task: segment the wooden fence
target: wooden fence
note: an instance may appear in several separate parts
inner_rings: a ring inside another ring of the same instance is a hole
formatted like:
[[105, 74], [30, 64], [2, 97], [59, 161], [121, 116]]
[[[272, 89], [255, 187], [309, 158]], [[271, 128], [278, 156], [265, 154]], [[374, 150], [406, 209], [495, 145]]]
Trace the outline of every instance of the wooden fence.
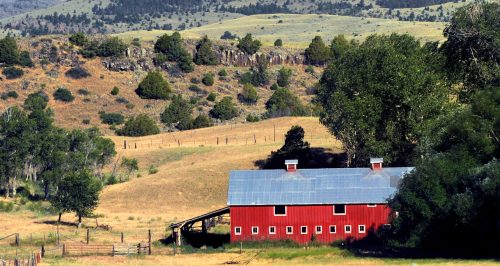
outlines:
[[19, 257], [8, 259], [4, 259], [0, 256], [0, 266], [37, 266], [41, 261], [42, 257], [40, 252], [36, 252], [38, 253], [33, 253], [32, 255], [25, 257]]
[[148, 243], [128, 243], [106, 244], [94, 244], [72, 243], [67, 243], [63, 245], [62, 255], [65, 256], [109, 256], [130, 255], [147, 254], [151, 254], [151, 245]]

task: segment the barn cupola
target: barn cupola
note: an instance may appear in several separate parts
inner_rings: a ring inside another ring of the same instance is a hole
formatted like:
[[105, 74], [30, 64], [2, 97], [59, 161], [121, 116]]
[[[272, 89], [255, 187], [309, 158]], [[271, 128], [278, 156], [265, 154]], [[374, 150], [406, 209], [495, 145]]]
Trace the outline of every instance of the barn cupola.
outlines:
[[285, 160], [285, 163], [287, 172], [296, 172], [298, 163], [298, 160], [296, 159], [292, 160]]
[[376, 170], [381, 170], [382, 168], [383, 158], [370, 158], [371, 169], [375, 171]]

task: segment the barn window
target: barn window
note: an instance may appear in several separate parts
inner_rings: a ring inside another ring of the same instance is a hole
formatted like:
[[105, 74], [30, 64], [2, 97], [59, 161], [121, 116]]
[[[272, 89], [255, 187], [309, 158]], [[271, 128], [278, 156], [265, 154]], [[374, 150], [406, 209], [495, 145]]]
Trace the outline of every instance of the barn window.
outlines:
[[346, 208], [345, 204], [335, 204], [334, 207], [334, 215], [345, 215], [346, 213]]
[[322, 234], [322, 226], [316, 226], [315, 229], [316, 234]]
[[241, 235], [241, 227], [235, 227], [234, 229], [235, 235]]
[[366, 231], [365, 225], [359, 225], [358, 228], [359, 233], [365, 233]]
[[270, 226], [269, 229], [269, 234], [276, 234], [276, 227], [274, 226]]
[[376, 204], [369, 204], [366, 206], [371, 207], [375, 207], [378, 205]]
[[276, 205], [278, 206], [274, 206], [274, 215], [277, 216], [286, 216], [286, 212], [287, 210], [286, 206], [282, 205]]
[[329, 229], [330, 234], [335, 234], [336, 232], [336, 226], [335, 225], [331, 225], [330, 224]]
[[345, 225], [345, 233], [351, 233], [351, 225]]
[[293, 227], [291, 226], [287, 226], [286, 229], [286, 234], [293, 234]]
[[301, 234], [307, 234], [307, 228], [308, 230], [307, 226], [301, 226]]
[[252, 229], [252, 233], [253, 235], [257, 235], [259, 233], [259, 229], [258, 226], [253, 226]]

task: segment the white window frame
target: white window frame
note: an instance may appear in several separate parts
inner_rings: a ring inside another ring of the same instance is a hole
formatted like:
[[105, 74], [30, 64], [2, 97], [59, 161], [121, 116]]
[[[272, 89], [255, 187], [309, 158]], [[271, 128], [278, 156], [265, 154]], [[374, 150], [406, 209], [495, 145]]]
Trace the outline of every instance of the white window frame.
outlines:
[[[259, 227], [257, 226], [252, 226], [251, 230], [252, 228], [252, 235], [258, 235], [259, 233]], [[254, 230], [254, 229], [257, 229], [255, 233]]]
[[[289, 235], [293, 235], [293, 226], [286, 226], [286, 234]], [[288, 228], [292, 229], [291, 230], [289, 233]]]
[[[301, 226], [300, 229], [300, 233], [304, 235], [304, 234], [308, 234], [308, 226]], [[306, 230], [304, 233], [302, 229], [305, 228]]]
[[[344, 227], [344, 231], [347, 235], [348, 234], [352, 233], [352, 226], [350, 225], [345, 225]], [[347, 230], [347, 228], [348, 226], [350, 230]]]
[[[358, 225], [358, 232], [360, 233], [364, 233], [362, 234], [366, 233], [366, 226], [364, 225]], [[361, 227], [363, 227], [363, 230], [361, 230]]]
[[[271, 235], [275, 235], [276, 233], [276, 226], [269, 226], [269, 234]], [[271, 229], [274, 229], [274, 232], [271, 232]]]
[[373, 208], [377, 206], [377, 204], [373, 203], [371, 204], [367, 204], [367, 207], [372, 208]]
[[[336, 234], [337, 233], [336, 226], [337, 225], [330, 225], [329, 228], [329, 233], [332, 234]], [[334, 232], [331, 231], [331, 228], [334, 228]]]
[[[345, 204], [335, 204], [331, 207], [333, 207], [333, 215], [346, 215], [347, 211], [347, 205]], [[337, 205], [344, 205], [344, 213], [336, 213], [335, 210], [335, 206]]]
[[[322, 226], [315, 226], [315, 234], [322, 234]], [[320, 229], [318, 232], [318, 227]]]
[[[242, 229], [239, 225], [238, 227], [234, 227], [234, 234], [237, 235], [241, 235], [242, 231]], [[238, 234], [237, 229], [239, 229], [239, 233]]]
[[287, 206], [281, 205], [279, 206], [284, 206], [285, 208], [285, 214], [276, 214], [276, 206], [273, 207], [273, 212], [274, 216], [287, 216]]

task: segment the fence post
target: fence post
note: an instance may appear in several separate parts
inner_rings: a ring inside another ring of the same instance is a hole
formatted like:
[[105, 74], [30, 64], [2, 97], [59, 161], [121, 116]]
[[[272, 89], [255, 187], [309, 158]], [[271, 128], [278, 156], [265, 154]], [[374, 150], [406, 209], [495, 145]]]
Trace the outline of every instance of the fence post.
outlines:
[[18, 246], [20, 245], [20, 240], [19, 233], [16, 233], [15, 238], [15, 245]]
[[63, 258], [66, 254], [66, 251], [65, 244], [63, 244], [63, 249], [62, 254]]
[[148, 255], [151, 255], [151, 241], [152, 237], [151, 233], [151, 229], [149, 229], [148, 232]]
[[42, 244], [41, 249], [41, 257], [43, 258], [45, 254], [45, 248], [44, 244]]
[[89, 228], [87, 228], [86, 235], [86, 242], [88, 246], [89, 243]]
[[125, 233], [121, 232], [121, 243], [124, 243], [124, 234]]

